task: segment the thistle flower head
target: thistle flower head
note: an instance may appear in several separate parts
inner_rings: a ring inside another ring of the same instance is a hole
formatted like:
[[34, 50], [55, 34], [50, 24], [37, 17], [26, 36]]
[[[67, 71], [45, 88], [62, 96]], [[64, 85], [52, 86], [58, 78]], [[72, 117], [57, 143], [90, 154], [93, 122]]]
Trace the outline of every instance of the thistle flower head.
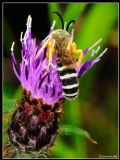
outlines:
[[[60, 78], [61, 75], [58, 72], [58, 56], [56, 53], [56, 40], [58, 37], [53, 38], [53, 34], [57, 32], [59, 37], [60, 35], [61, 40], [64, 39], [64, 32], [67, 36], [69, 41], [64, 41], [64, 44], [67, 49], [66, 50], [65, 57], [70, 58], [68, 53], [76, 52], [81, 53], [79, 59], [75, 61], [73, 67], [75, 68], [71, 71], [75, 72], [71, 76], [77, 75], [77, 79], [81, 76], [91, 67], [100, 60], [102, 56], [107, 50], [106, 48], [97, 58], [93, 59], [94, 54], [100, 50], [100, 46], [94, 51], [94, 47], [98, 45], [101, 41], [101, 39], [95, 43], [90, 47], [83, 51], [76, 49], [76, 45], [73, 41], [73, 34], [74, 30], [72, 30], [71, 35], [67, 32], [70, 25], [74, 20], [70, 21], [67, 26], [62, 22], [62, 30], [57, 30], [59, 31], [54, 30], [55, 22], [53, 20], [53, 24], [47, 37], [37, 46], [36, 41], [32, 36], [31, 26], [32, 20], [31, 16], [28, 16], [27, 23], [27, 28], [25, 34], [21, 33], [20, 39], [22, 47], [21, 55], [22, 59], [20, 66], [20, 71], [18, 71], [17, 63], [14, 54], [14, 42], [12, 43], [11, 52], [13, 64], [13, 69], [17, 77], [21, 83], [22, 88], [24, 95], [22, 99], [16, 104], [16, 108], [9, 126], [8, 131], [9, 137], [11, 141], [15, 146], [24, 150], [29, 150], [34, 151], [39, 150], [44, 147], [49, 147], [53, 145], [55, 140], [58, 133], [59, 126], [60, 116], [62, 112], [61, 100], [65, 99], [64, 92]], [[91, 56], [86, 62], [82, 62], [82, 58], [89, 52], [91, 52]], [[69, 76], [67, 75], [61, 77], [64, 78]], [[69, 94], [74, 96], [76, 93]], [[66, 68], [66, 65], [61, 67]], [[76, 87], [76, 84], [71, 86]], [[72, 58], [69, 60], [72, 61]], [[61, 52], [63, 51], [61, 48]]]
[[[63, 91], [59, 76], [57, 69], [57, 66], [56, 55], [54, 54], [55, 50], [54, 46], [56, 41], [52, 41], [52, 46], [46, 45], [49, 40], [50, 42], [52, 32], [54, 31], [55, 22], [54, 20], [49, 34], [48, 35], [37, 47], [36, 45], [36, 41], [32, 36], [31, 25], [32, 19], [30, 15], [29, 14], [27, 21], [27, 29], [23, 38], [23, 33], [21, 33], [20, 39], [22, 46], [21, 57], [22, 55], [22, 61], [20, 65], [20, 71], [18, 71], [16, 60], [14, 54], [14, 41], [11, 48], [13, 64], [13, 68], [16, 75], [19, 80], [20, 80], [23, 91], [33, 98], [36, 99], [42, 99], [43, 103], [46, 104], [55, 104], [59, 99], [64, 98], [63, 93]], [[86, 53], [92, 50], [90, 58], [85, 62], [83, 64], [81, 61], [81, 65], [78, 67], [75, 63], [75, 67], [78, 77], [82, 76], [87, 70], [100, 60], [100, 59], [107, 49], [104, 50], [96, 59], [92, 60], [93, 57], [95, 53], [97, 53], [100, 48], [99, 46], [96, 51], [92, 49], [103, 39], [101, 39], [98, 41], [90, 47], [83, 51], [83, 55], [82, 59], [84, 57]], [[46, 74], [46, 69], [48, 65], [49, 62], [47, 57], [50, 47], [53, 49], [52, 60]], [[72, 41], [73, 39], [73, 31], [72, 29], [71, 40]]]

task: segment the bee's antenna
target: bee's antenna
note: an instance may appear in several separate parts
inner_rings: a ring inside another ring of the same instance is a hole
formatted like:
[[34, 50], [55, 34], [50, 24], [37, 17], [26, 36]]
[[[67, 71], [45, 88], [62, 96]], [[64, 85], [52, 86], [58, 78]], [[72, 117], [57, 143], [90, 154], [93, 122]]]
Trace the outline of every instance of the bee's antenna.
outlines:
[[57, 12], [53, 12], [51, 13], [56, 13], [59, 17], [62, 23], [62, 29], [64, 29], [64, 22], [62, 16]]
[[72, 23], [75, 23], [75, 20], [71, 20], [67, 25], [66, 30], [67, 31]]

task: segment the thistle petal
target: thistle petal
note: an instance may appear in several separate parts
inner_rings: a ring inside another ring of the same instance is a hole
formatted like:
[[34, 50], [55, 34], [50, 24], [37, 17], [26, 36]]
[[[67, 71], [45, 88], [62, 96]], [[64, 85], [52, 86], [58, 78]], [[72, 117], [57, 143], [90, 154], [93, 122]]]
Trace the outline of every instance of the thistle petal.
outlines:
[[106, 54], [107, 49], [107, 47], [96, 59], [92, 60], [93, 55], [94, 57], [94, 53], [93, 51], [89, 59], [84, 63], [83, 62], [78, 72], [78, 77], [82, 76], [85, 72], [93, 66], [93, 65], [101, 60], [100, 58], [104, 55], [105, 52]]

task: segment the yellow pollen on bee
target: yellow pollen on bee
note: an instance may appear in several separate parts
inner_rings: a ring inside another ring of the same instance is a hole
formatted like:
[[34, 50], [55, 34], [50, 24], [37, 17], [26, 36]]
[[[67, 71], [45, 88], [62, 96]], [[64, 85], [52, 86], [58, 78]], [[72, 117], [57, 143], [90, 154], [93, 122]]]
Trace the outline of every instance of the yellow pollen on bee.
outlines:
[[83, 50], [79, 49], [76, 49], [76, 45], [74, 41], [72, 44], [71, 42], [71, 50], [72, 54], [80, 54], [77, 62], [77, 66], [80, 67], [83, 56]]
[[48, 47], [48, 50], [46, 56], [47, 54], [47, 59], [49, 56], [49, 52], [51, 52], [51, 49], [53, 53], [55, 50], [52, 46], [53, 45], [52, 42], [48, 41], [47, 42], [43, 44], [39, 51], [37, 53], [35, 58], [37, 59], [41, 53], [44, 48]]
[[53, 47], [53, 44], [50, 40], [47, 45], [48, 48], [47, 49], [46, 57], [48, 60], [48, 64], [46, 68], [46, 70], [42, 78], [47, 74], [49, 68], [52, 61], [52, 55], [55, 50]]
[[47, 50], [46, 57], [49, 59], [51, 59], [51, 54], [54, 50], [54, 48], [52, 46], [52, 42], [48, 42], [47, 47], [48, 47]]
[[74, 42], [72, 43], [71, 44], [71, 50], [73, 54], [75, 54], [76, 46], [75, 42]]
[[77, 62], [77, 67], [80, 67], [83, 56], [83, 52], [80, 52], [80, 54], [79, 58]]

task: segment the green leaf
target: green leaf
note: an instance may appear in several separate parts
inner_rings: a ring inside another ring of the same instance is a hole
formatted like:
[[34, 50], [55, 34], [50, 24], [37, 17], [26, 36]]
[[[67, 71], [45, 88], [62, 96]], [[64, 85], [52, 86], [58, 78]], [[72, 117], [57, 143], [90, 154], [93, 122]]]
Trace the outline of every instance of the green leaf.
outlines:
[[4, 99], [3, 102], [3, 132], [2, 130], [3, 134], [3, 143], [7, 143], [8, 141], [8, 137], [7, 130], [9, 123], [9, 121], [13, 112], [15, 108], [15, 106], [16, 100], [14, 99]]
[[54, 19], [58, 21], [57, 22], [55, 26], [56, 28], [59, 27], [60, 27], [61, 23], [60, 25], [60, 20], [58, 20], [58, 17], [53, 13], [51, 13], [56, 11], [60, 13], [61, 13], [60, 6], [59, 4], [55, 3], [49, 3], [48, 6], [48, 10], [50, 21], [51, 26]]
[[[104, 40], [100, 43], [103, 45], [108, 39], [111, 33], [111, 31], [117, 21], [118, 15], [118, 6], [117, 4], [103, 3], [99, 3], [91, 6], [90, 10], [84, 18], [84, 20], [78, 33], [76, 34], [75, 39], [78, 48], [82, 48], [83, 50], [90, 46], [94, 43], [101, 38]], [[87, 60], [90, 55], [90, 53], [88, 53], [85, 57], [87, 58], [83, 60]]]
[[85, 8], [87, 4], [88, 3], [80, 3], [82, 4], [78, 3], [72, 3], [68, 4], [63, 15], [63, 17], [64, 21], [69, 22], [69, 21], [74, 19], [75, 20], [77, 21], [78, 18], [81, 14]]
[[51, 156], [52, 159], [54, 155], [56, 158], [56, 154], [58, 158], [71, 158], [72, 157], [77, 158], [76, 151], [73, 149], [69, 147], [71, 146], [69, 146], [64, 142], [62, 138], [59, 137], [61, 136], [59, 136], [56, 141], [55, 145], [51, 148], [53, 148], [52, 158]]
[[4, 131], [3, 138], [3, 142], [4, 144], [8, 143], [8, 136], [7, 132]]
[[63, 15], [61, 12], [60, 4], [54, 3], [50, 3], [49, 2], [48, 7], [50, 22], [52, 25], [52, 22], [55, 18], [56, 22], [55, 28], [59, 28], [61, 27], [61, 23], [58, 16], [55, 16], [52, 12], [56, 11], [60, 13], [61, 14], [63, 18], [64, 22], [68, 22], [73, 19], [77, 20], [80, 15], [85, 8], [87, 4], [88, 3], [81, 3], [83, 4], [75, 3], [67, 4], [67, 5], [64, 12], [63, 11]]
[[19, 99], [22, 97], [22, 90], [20, 85], [19, 85], [14, 95], [14, 98]]
[[10, 98], [14, 98], [14, 94], [16, 89], [16, 86], [10, 84], [12, 83], [5, 81], [4, 80], [4, 84], [3, 88], [4, 92], [2, 93], [4, 93], [4, 97], [7, 98], [12, 97]]
[[8, 113], [14, 111], [15, 107], [16, 99], [4, 99], [3, 102], [3, 113]]
[[78, 136], [87, 138], [90, 142], [97, 144], [97, 142], [92, 138], [88, 132], [81, 128], [79, 128], [75, 126], [67, 124], [68, 125], [64, 124], [66, 125], [62, 125], [60, 134], [63, 135], [77, 135]]
[[[90, 46], [100, 38], [104, 39], [103, 40], [100, 44], [102, 46], [104, 45], [110, 36], [111, 32], [112, 31], [114, 26], [117, 24], [118, 12], [118, 5], [116, 4], [104, 3], [99, 3], [97, 4], [93, 4], [88, 12], [84, 18], [84, 20], [78, 33], [76, 34], [75, 39], [77, 46], [77, 48], [85, 49]], [[100, 64], [97, 64], [85, 74], [81, 78], [80, 83], [85, 85], [80, 85], [81, 94], [79, 95], [80, 101], [85, 101], [86, 99], [86, 93], [89, 94], [90, 94], [90, 90], [92, 86], [96, 75], [99, 68], [100, 68]], [[84, 61], [86, 61], [90, 55], [91, 52], [87, 54], [83, 60]], [[108, 47], [108, 52], [105, 54], [109, 54], [109, 49]], [[103, 59], [104, 61], [104, 56]], [[82, 104], [81, 105], [82, 107]]]

